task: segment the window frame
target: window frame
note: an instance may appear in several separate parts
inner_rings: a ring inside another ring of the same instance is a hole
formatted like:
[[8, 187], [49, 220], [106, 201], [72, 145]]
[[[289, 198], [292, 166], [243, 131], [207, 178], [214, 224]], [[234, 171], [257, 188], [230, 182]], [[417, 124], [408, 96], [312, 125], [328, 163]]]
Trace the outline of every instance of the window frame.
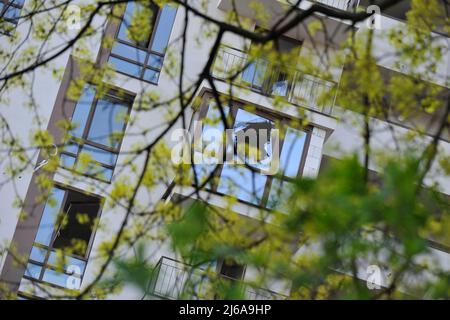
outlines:
[[[67, 290], [68, 288], [43, 280], [46, 269], [47, 270], [51, 270], [62, 274], [79, 278], [81, 283], [84, 277], [96, 234], [99, 227], [99, 223], [103, 207], [104, 200], [101, 196], [78, 189], [74, 187], [65, 185], [58, 183], [54, 183], [54, 188], [62, 189], [65, 193], [58, 214], [60, 214], [66, 204], [69, 192], [74, 192], [83, 194], [85, 196], [98, 199], [99, 208], [96, 214], [92, 229], [90, 238], [87, 244], [85, 256], [65, 253], [63, 249], [55, 248], [53, 247], [59, 228], [55, 227], [52, 232], [51, 240], [48, 246], [35, 242], [36, 240], [37, 232], [29, 253], [25, 268], [25, 272], [23, 278], [33, 282], [37, 282], [57, 288], [61, 288]], [[85, 262], [85, 266], [80, 275], [67, 272], [67, 270], [60, 270], [55, 266], [49, 263], [50, 255], [58, 251], [63, 252], [65, 257], [73, 258]], [[44, 260], [41, 262], [31, 259], [31, 253], [34, 247], [45, 251]], [[30, 263], [41, 268], [38, 279], [27, 275], [27, 268]], [[42, 208], [41, 217], [39, 225], [43, 217], [43, 212], [45, 209], [46, 203]], [[25, 292], [20, 292], [20, 294], [28, 294]]]
[[226, 260], [225, 258], [219, 258], [217, 262], [216, 263], [216, 272], [219, 277], [229, 280], [234, 281], [243, 281], [245, 278], [246, 273], [247, 269], [247, 265], [245, 264], [240, 264], [235, 261], [232, 262], [237, 266], [242, 269], [241, 272], [240, 277], [232, 277], [223, 273], [223, 268], [230, 267], [230, 265], [227, 265]]
[[[89, 133], [92, 127], [94, 115], [98, 104], [98, 101], [106, 97], [113, 102], [117, 102], [121, 104], [128, 104], [127, 119], [126, 118], [121, 132], [125, 135], [126, 129], [129, 122], [128, 119], [132, 110], [135, 97], [131, 94], [120, 89], [113, 88], [109, 86], [106, 94], [102, 97], [98, 95], [96, 86], [88, 82], [87, 85], [91, 86], [95, 92], [93, 100], [90, 106], [89, 112], [81, 138], [74, 137], [68, 132], [69, 138], [66, 144], [76, 146], [78, 152], [75, 154], [63, 149], [59, 154], [75, 158], [72, 168], [66, 167], [60, 162], [59, 166], [64, 169], [78, 174], [108, 183], [111, 183], [124, 138], [122, 137], [118, 143], [116, 149], [88, 139]], [[109, 153], [116, 155], [116, 158], [113, 165], [109, 165], [94, 161], [98, 166], [112, 171], [112, 176], [110, 181], [97, 176], [95, 174], [91, 174], [77, 170], [78, 161], [83, 148], [85, 145], [96, 148]], [[72, 122], [74, 113], [75, 113], [78, 101], [74, 101], [74, 107], [70, 116], [69, 121]]]
[[[154, 23], [151, 32], [149, 36], [148, 44], [146, 47], [138, 45], [140, 44], [126, 41], [119, 38], [119, 35], [121, 27], [124, 22], [124, 18], [126, 11], [126, 5], [121, 16], [120, 21], [117, 26], [113, 33], [114, 37], [114, 42], [113, 46], [109, 52], [107, 59], [108, 63], [110, 57], [117, 59], [122, 60], [128, 63], [132, 63], [142, 69], [139, 76], [128, 74], [119, 70], [115, 69], [115, 72], [142, 81], [156, 85], [159, 83], [159, 79], [164, 63], [166, 52], [162, 54], [151, 49], [154, 41], [156, 28], [158, 27], [163, 9], [163, 7], [158, 7], [157, 17], [153, 19]], [[144, 60], [142, 63], [138, 61], [131, 59], [127, 57], [117, 55], [112, 52], [115, 43], [126, 45], [134, 48], [137, 50], [145, 51], [146, 55]], [[148, 64], [151, 55], [155, 55], [161, 57], [161, 69], [158, 69]], [[145, 79], [145, 75], [146, 69], [148, 69], [158, 73], [158, 78], [156, 82], [151, 81]], [[174, 27], [177, 12], [175, 15], [174, 22], [171, 26], [169, 34], [169, 41]]]
[[[23, 9], [26, 0], [24, 0], [22, 5], [18, 4], [13, 0], [0, 0], [1, 3], [3, 3], [3, 7], [0, 11], [0, 19], [3, 20], [3, 23], [6, 22], [14, 26], [11, 31], [13, 31], [17, 28], [19, 21], [21, 17], [21, 12]], [[12, 7], [19, 10], [19, 15], [20, 16], [15, 19], [4, 17], [4, 15], [7, 11], [7, 10]], [[11, 32], [6, 31], [2, 29], [1, 31], [0, 29], [0, 34], [3, 34], [9, 36], [11, 35]]]
[[[231, 128], [233, 128], [236, 119], [237, 111], [241, 109], [254, 114], [265, 118], [280, 124], [274, 128], [280, 130], [280, 137], [279, 146], [280, 156], [283, 149], [285, 134], [289, 127], [296, 130], [304, 132], [306, 136], [296, 178], [301, 177], [303, 174], [307, 157], [309, 152], [309, 148], [313, 127], [309, 125], [303, 128], [290, 126], [289, 123], [290, 117], [281, 115], [273, 111], [268, 111], [254, 104], [255, 109], [249, 111], [245, 104], [237, 101], [232, 101], [232, 105], [226, 107], [230, 108]], [[295, 178], [288, 177], [281, 172], [275, 175], [266, 175], [267, 179], [264, 188], [261, 199], [258, 204], [240, 199], [237, 196], [224, 193], [218, 191], [219, 182], [225, 163], [220, 163], [215, 165], [214, 169], [208, 176], [212, 174], [212, 178], [210, 182], [205, 185], [205, 189], [215, 194], [222, 196], [235, 198], [238, 202], [258, 208], [263, 209], [272, 209], [268, 206], [269, 196], [273, 182], [277, 179], [283, 183], [292, 182]], [[206, 118], [211, 103], [215, 103], [214, 97], [211, 93], [207, 92], [202, 96], [202, 103], [198, 111], [198, 116], [197, 120], [201, 121]], [[257, 169], [252, 168], [252, 174], [255, 172], [259, 174]], [[191, 164], [191, 169], [193, 171], [192, 167], [196, 164]], [[191, 185], [195, 187], [194, 180]]]

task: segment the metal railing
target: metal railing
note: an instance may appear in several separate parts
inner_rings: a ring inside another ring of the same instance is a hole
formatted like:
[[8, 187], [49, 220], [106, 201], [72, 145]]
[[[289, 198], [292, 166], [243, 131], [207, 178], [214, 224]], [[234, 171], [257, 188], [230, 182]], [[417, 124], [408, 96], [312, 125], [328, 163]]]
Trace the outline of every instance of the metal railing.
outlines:
[[213, 76], [218, 79], [227, 80], [234, 76], [234, 83], [265, 95], [272, 96], [284, 97], [291, 103], [313, 110], [327, 114], [331, 114], [336, 98], [337, 85], [335, 82], [324, 80], [315, 76], [303, 73], [293, 68], [289, 68], [278, 66], [260, 58], [250, 61], [245, 53], [239, 50], [228, 47], [222, 47], [219, 51], [215, 61], [213, 72]]
[[245, 295], [248, 300], [285, 300], [288, 298], [287, 297], [267, 289], [257, 288], [248, 287], [246, 290]]
[[166, 257], [162, 257], [157, 264], [155, 268], [155, 272], [150, 292], [154, 295], [164, 298], [173, 300], [183, 298], [186, 293], [186, 288], [190, 285], [196, 292], [194, 293], [202, 298], [202, 291], [201, 284], [203, 276], [203, 270], [194, 268], [182, 262]]
[[321, 3], [335, 8], [346, 11], [355, 10], [359, 5], [360, 0], [310, 0], [312, 1]]
[[[150, 293], [154, 295], [162, 298], [174, 300], [182, 298], [185, 299], [215, 299], [214, 293], [207, 290], [211, 288], [206, 271], [199, 268], [195, 268], [185, 263], [166, 257], [161, 257], [155, 268], [155, 272], [150, 289]], [[277, 300], [286, 299], [286, 297], [267, 289], [258, 288], [254, 288], [247, 285], [243, 284], [244, 296], [249, 300]], [[236, 281], [238, 280], [229, 278], [227, 279], [231, 281]], [[221, 278], [225, 279], [228, 277], [220, 275]]]

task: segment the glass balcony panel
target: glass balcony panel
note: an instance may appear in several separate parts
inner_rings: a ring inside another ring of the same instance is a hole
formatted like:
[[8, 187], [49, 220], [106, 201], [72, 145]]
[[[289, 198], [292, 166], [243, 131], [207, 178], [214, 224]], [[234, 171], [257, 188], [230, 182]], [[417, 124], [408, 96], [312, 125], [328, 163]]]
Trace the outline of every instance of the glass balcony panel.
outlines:
[[240, 71], [241, 73], [240, 78], [236, 84], [251, 88], [265, 95], [286, 97], [292, 103], [312, 110], [316, 110], [327, 114], [331, 114], [334, 103], [334, 98], [336, 94], [336, 83], [321, 79], [315, 76], [301, 73], [293, 68], [283, 67], [280, 71], [280, 67], [270, 65], [267, 61], [260, 59], [248, 63], [247, 59], [241, 51], [228, 47], [224, 47], [218, 53], [213, 70], [213, 76], [219, 79], [227, 79], [232, 75]]

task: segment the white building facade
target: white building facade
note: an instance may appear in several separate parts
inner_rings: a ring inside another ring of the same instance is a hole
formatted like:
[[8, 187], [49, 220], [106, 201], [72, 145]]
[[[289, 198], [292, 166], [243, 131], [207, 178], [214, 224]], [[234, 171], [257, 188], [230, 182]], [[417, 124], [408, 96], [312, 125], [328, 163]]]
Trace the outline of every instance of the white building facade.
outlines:
[[[98, 99], [95, 86], [85, 85], [79, 101], [66, 99], [70, 81], [83, 72], [76, 47], [67, 50], [51, 62], [53, 68], [43, 68], [34, 74], [33, 92], [40, 116], [48, 131], [56, 137], [62, 138], [57, 122], [68, 118], [80, 125], [69, 133], [73, 137], [67, 146], [57, 149], [61, 164], [52, 177], [55, 182], [54, 194], [56, 207], [45, 203], [34, 205], [39, 192], [36, 181], [40, 171], [29, 167], [19, 175], [7, 180], [8, 161], [2, 161], [0, 171], [8, 182], [2, 186], [0, 193], [0, 243], [3, 248], [12, 248], [27, 259], [26, 266], [16, 265], [13, 254], [3, 251], [0, 260], [1, 279], [23, 298], [45, 298], [50, 293], [58, 293], [69, 285], [70, 289], [84, 288], [97, 276], [101, 263], [96, 259], [102, 250], [102, 243], [120, 230], [126, 213], [125, 208], [116, 207], [110, 211], [106, 205], [115, 179], [128, 175], [122, 170], [130, 161], [129, 151], [139, 144], [155, 139], [165, 128], [166, 114], [159, 109], [140, 112], [140, 101], [145, 100], [148, 94], [156, 94], [162, 99], [171, 99], [179, 89], [170, 73], [172, 60], [180, 51], [179, 37], [183, 34], [185, 10], [167, 5], [158, 11], [154, 30], [139, 46], [133, 45], [126, 32], [126, 23], [111, 23], [98, 16], [92, 24], [105, 32], [96, 33], [85, 45], [89, 48], [91, 59], [99, 64], [110, 63], [116, 70], [114, 77], [105, 76], [104, 82], [110, 89], [106, 95]], [[279, 119], [308, 120], [307, 129], [289, 128], [285, 138], [285, 146], [279, 150], [287, 179], [299, 176], [316, 178], [324, 161], [355, 152], [362, 156], [364, 142], [361, 136], [362, 116], [348, 110], [333, 97], [324, 102], [318, 98], [322, 91], [338, 89], [344, 66], [332, 70], [333, 80], [325, 80], [306, 74], [296, 74], [297, 80], [292, 84], [282, 79], [269, 88], [258, 81], [258, 73], [262, 67], [254, 64], [239, 76], [246, 86], [236, 86], [233, 93], [235, 103], [230, 110], [235, 116], [234, 126], [241, 122], [258, 120], [274, 123]], [[173, 252], [169, 243], [148, 243], [147, 251], [152, 252], [151, 259], [157, 266], [157, 277], [149, 286], [146, 298], [178, 299], [184, 279], [190, 272]], [[252, 219], [257, 216], [261, 207], [269, 208], [276, 199], [274, 185], [284, 182], [262, 176], [256, 181], [259, 188], [253, 192], [230, 191], [225, 182], [201, 192], [210, 204], [220, 208], [228, 206], [224, 196], [231, 195], [240, 199], [232, 205], [235, 212]], [[197, 79], [208, 57], [213, 44], [213, 38], [196, 39], [204, 26], [202, 18], [190, 15], [184, 69], [185, 88]], [[224, 73], [246, 63], [247, 55], [244, 49], [251, 44], [230, 33], [226, 33], [217, 57], [213, 73], [215, 88], [226, 97], [229, 93], [229, 84], [223, 80]], [[6, 91], [9, 103], [1, 106], [2, 116], [8, 119], [12, 129], [22, 141], [29, 141], [30, 128], [37, 127], [34, 112], [18, 111], [14, 106], [25, 104], [30, 98], [19, 89]], [[69, 221], [88, 245], [75, 254], [68, 256], [67, 269], [57, 272], [51, 265], [57, 258], [54, 250], [71, 239], [72, 233], [54, 229], [53, 220], [61, 208], [69, 215]], [[333, 53], [337, 48], [329, 47], [322, 33], [311, 38], [301, 25], [287, 32], [284, 39], [286, 48], [298, 47], [300, 56], [316, 52]], [[168, 174], [166, 181], [150, 194], [137, 194], [139, 201], [150, 206], [182, 196], [196, 197], [194, 188], [172, 184], [175, 176]], [[392, 135], [405, 136], [411, 128], [405, 123], [372, 119], [374, 148], [394, 148]], [[245, 291], [248, 299], [276, 299], [290, 296], [289, 285], [279, 280], [270, 287]], [[404, 12], [409, 7], [399, 6], [388, 13], [376, 16], [382, 29], [404, 24]], [[214, 113], [211, 84], [204, 80], [195, 94], [202, 101], [200, 114], [208, 116]], [[207, 15], [218, 20], [225, 19], [233, 7], [230, 0], [213, 0], [208, 3]], [[380, 52], [379, 66], [388, 73], [401, 73], [393, 61], [382, 54], [393, 50], [382, 40], [375, 40], [375, 52]], [[434, 257], [443, 268], [450, 271], [450, 249], [444, 244], [430, 243]], [[98, 218], [99, 227], [92, 229], [80, 226], [69, 214], [81, 209], [92, 219]], [[328, 18], [327, 27], [336, 31], [335, 38], [344, 39], [348, 32], [349, 22]], [[113, 299], [141, 299], [143, 294], [131, 286], [125, 286], [121, 291], [107, 297]], [[450, 54], [439, 66], [440, 73], [432, 81], [438, 85], [445, 85], [450, 75]], [[435, 175], [424, 182], [429, 185], [438, 182], [442, 193], [450, 195], [450, 182], [447, 177]], [[320, 2], [344, 10], [352, 10], [363, 2], [340, 0]], [[275, 16], [285, 10], [279, 0], [262, 0], [262, 4]], [[81, 153], [88, 153], [98, 163], [95, 168], [81, 169]], [[248, 1], [238, 1], [237, 10], [243, 17], [254, 18]], [[21, 211], [14, 203], [17, 196], [25, 200], [26, 220], [18, 219]], [[254, 278], [254, 270], [242, 268], [236, 277], [245, 281]], [[107, 50], [101, 46], [104, 33], [114, 38], [113, 50]], [[223, 182], [228, 176], [236, 177], [235, 169], [224, 166], [219, 173]], [[171, 133], [182, 125], [181, 119], [164, 136], [169, 146], [175, 144], [170, 139]], [[199, 117], [192, 103], [187, 112], [187, 123]], [[29, 153], [37, 167], [45, 158], [34, 150]], [[283, 164], [287, 142], [296, 156]], [[276, 96], [282, 96], [290, 102], [280, 110], [276, 107]], [[30, 25], [18, 23], [16, 31], [24, 37]], [[136, 168], [142, 168], [146, 157], [139, 156], [132, 160]], [[7, 50], [11, 47], [7, 36], [0, 36], [1, 47]], [[440, 141], [440, 148], [450, 155], [449, 139]], [[123, 138], [105, 139], [111, 131], [124, 133]], [[51, 41], [54, 47], [64, 43], [65, 38], [56, 36]], [[450, 39], [442, 34], [436, 34], [440, 41], [450, 46]], [[307, 10], [314, 2], [301, 1], [300, 10]], [[62, 77], [55, 77], [51, 69], [65, 69]], [[18, 2], [17, 9], [27, 10], [27, 0]], [[367, 280], [366, 266], [361, 266], [361, 280]], [[245, 186], [249, 178], [244, 171], [240, 183]], [[357, 25], [358, 33], [366, 28], [366, 21]], [[129, 3], [124, 20], [133, 11], [133, 6]], [[423, 138], [425, 142], [432, 140], [432, 132]], [[251, 112], [245, 110], [247, 104], [256, 108]], [[369, 168], [375, 172], [380, 169], [371, 163]], [[142, 136], [143, 128], [153, 128]], [[137, 121], [126, 122], [126, 115]], [[219, 261], [217, 271], [223, 271]], [[437, 165], [432, 171], [439, 172]]]

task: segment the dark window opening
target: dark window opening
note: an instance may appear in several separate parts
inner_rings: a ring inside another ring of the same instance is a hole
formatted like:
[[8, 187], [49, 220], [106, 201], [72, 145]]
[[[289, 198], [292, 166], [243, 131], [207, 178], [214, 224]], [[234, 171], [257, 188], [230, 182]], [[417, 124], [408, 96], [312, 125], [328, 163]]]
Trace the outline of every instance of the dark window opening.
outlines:
[[245, 266], [240, 264], [239, 264], [233, 260], [229, 260], [225, 259], [221, 262], [219, 274], [227, 279], [234, 280], [242, 280], [244, 276], [245, 272]]
[[[97, 199], [75, 192], [68, 192], [65, 206], [62, 212], [65, 212], [63, 220], [63, 225], [58, 226], [53, 244], [53, 248], [62, 249], [71, 248], [74, 246], [74, 242], [87, 244], [89, 242], [92, 232], [94, 222], [100, 207], [100, 203]], [[80, 256], [86, 256], [87, 245], [80, 248], [76, 248], [75, 253]]]
[[95, 230], [101, 206], [101, 198], [85, 194], [77, 191], [55, 187], [52, 192], [51, 201], [49, 200], [44, 207], [41, 219], [29, 257], [24, 276], [27, 280], [44, 282], [57, 287], [69, 289], [79, 289], [86, 267], [90, 249], [95, 234]]

